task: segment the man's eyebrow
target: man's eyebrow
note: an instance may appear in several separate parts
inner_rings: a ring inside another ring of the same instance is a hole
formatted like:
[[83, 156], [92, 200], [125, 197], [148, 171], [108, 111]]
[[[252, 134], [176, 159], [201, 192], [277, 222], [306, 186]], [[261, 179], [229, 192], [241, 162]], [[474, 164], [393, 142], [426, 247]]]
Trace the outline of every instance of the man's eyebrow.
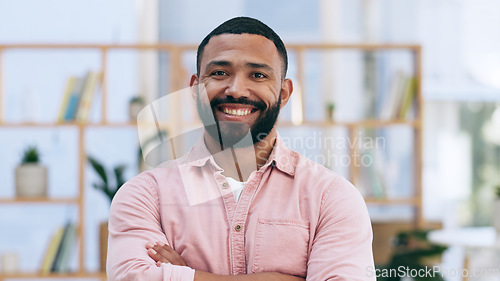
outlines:
[[251, 68], [264, 69], [269, 71], [273, 71], [273, 68], [270, 66], [266, 64], [262, 63], [255, 63], [250, 62], [246, 63], [247, 66]]
[[207, 65], [207, 67], [216, 66], [231, 66], [231, 62], [223, 60], [214, 60], [210, 61]]
[[[250, 68], [259, 69], [264, 69], [269, 71], [273, 71], [273, 68], [267, 64], [263, 63], [261, 63], [247, 62], [245, 65]], [[207, 68], [215, 66], [232, 66], [232, 64], [230, 61], [222, 60], [212, 60], [207, 64]]]

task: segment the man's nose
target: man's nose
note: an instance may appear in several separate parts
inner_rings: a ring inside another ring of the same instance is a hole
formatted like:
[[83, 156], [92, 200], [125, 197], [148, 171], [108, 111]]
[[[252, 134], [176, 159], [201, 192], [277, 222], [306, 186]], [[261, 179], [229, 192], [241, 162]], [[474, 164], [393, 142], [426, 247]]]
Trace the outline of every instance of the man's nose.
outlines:
[[242, 75], [235, 75], [230, 78], [225, 92], [226, 94], [231, 96], [236, 99], [242, 97], [247, 97], [249, 96], [248, 79]]

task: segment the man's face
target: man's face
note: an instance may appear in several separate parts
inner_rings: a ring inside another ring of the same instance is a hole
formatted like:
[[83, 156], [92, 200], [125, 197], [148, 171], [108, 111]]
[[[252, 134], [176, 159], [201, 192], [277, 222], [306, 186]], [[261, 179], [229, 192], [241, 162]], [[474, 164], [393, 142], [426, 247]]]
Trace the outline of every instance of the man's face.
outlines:
[[292, 90], [292, 85], [289, 79], [281, 80], [283, 62], [273, 42], [262, 36], [250, 34], [222, 34], [211, 38], [209, 42], [205, 47], [201, 60], [199, 77], [194, 74], [191, 80], [191, 86], [204, 83], [210, 105], [202, 104], [198, 94], [197, 105], [202, 121], [206, 121], [205, 115], [213, 114], [217, 123], [217, 127], [213, 126], [211, 128], [205, 123], [206, 128], [211, 137], [221, 142], [226, 146], [232, 146], [244, 137], [250, 130], [254, 144], [266, 137], [274, 128], [281, 107], [285, 105], [289, 98]]

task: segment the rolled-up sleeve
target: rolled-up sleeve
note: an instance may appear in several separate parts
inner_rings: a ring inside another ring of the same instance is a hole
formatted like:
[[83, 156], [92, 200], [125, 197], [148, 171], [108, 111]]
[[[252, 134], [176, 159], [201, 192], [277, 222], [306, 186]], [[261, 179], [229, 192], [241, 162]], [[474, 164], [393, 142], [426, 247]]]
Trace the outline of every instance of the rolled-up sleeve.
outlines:
[[107, 266], [107, 274], [108, 280], [115, 280], [154, 281], [159, 280], [194, 281], [194, 269], [184, 266], [179, 266], [168, 264], [162, 264], [159, 268], [152, 258], [147, 255], [146, 243], [160, 241], [168, 244], [167, 238], [161, 228], [158, 192], [153, 180], [146, 174], [142, 174], [132, 179], [119, 189], [111, 205], [109, 221], [109, 232]]
[[330, 189], [323, 195], [319, 220], [308, 261], [307, 280], [315, 281], [334, 280], [344, 280], [353, 281], [357, 280], [370, 281], [377, 280], [372, 272], [374, 267], [372, 248], [372, 231], [371, 224], [364, 200], [355, 187], [343, 178], [337, 178]]

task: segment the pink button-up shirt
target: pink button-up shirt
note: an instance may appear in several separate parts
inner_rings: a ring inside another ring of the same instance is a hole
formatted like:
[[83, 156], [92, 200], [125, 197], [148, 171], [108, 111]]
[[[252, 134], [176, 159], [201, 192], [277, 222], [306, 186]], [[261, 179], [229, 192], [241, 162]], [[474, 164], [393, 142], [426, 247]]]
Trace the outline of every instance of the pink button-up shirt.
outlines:
[[[220, 168], [209, 153], [202, 139], [182, 158], [168, 162], [154, 169], [144, 172], [127, 182], [118, 192], [112, 203], [109, 222], [109, 240], [107, 272], [109, 280], [194, 280], [194, 269], [225, 275], [247, 274], [257, 272], [277, 272], [305, 277], [309, 280], [376, 280], [373, 276], [372, 235], [371, 226], [365, 203], [357, 189], [344, 178], [318, 164], [287, 148], [279, 136], [266, 165], [251, 174], [238, 202], [235, 198]], [[145, 245], [149, 242], [161, 241], [169, 245], [181, 255], [189, 267], [162, 264], [159, 268], [148, 255]]]

